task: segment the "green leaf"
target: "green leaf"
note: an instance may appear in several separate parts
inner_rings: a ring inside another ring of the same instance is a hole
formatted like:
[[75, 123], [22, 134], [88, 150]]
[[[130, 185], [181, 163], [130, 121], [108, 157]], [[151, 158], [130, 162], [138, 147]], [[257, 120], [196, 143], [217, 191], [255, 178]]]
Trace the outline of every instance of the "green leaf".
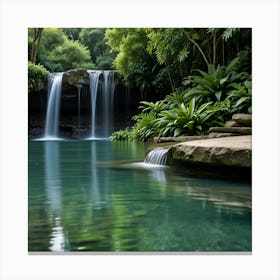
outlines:
[[236, 107], [240, 106], [240, 104], [242, 104], [244, 102], [248, 101], [248, 97], [243, 97], [241, 98], [237, 101], [237, 102], [235, 106]]
[[224, 77], [226, 78], [222, 78], [219, 83], [221, 84], [219, 85], [223, 85], [228, 79], [228, 77]]
[[219, 101], [221, 100], [222, 91], [217, 91], [219, 92], [215, 92], [216, 99]]
[[176, 128], [174, 132], [174, 137], [176, 137], [181, 134], [181, 129], [180, 128]]
[[244, 84], [246, 88], [251, 88], [252, 86], [252, 81], [250, 81], [246, 80], [245, 82], [244, 80]]

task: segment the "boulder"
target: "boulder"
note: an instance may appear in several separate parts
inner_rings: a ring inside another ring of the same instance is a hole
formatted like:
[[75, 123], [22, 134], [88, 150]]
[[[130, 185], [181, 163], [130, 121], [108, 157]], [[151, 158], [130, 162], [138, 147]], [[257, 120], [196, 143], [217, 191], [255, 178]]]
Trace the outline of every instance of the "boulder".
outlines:
[[67, 84], [73, 85], [77, 87], [81, 87], [89, 84], [89, 74], [86, 69], [73, 69], [66, 71], [63, 75], [63, 81], [69, 83]]
[[235, 136], [231, 137], [228, 137], [193, 141], [176, 144], [170, 147], [168, 151], [167, 158], [167, 163], [172, 164], [178, 162], [189, 165], [194, 164], [201, 164], [211, 166], [220, 167], [229, 167], [250, 168], [252, 159], [251, 158], [252, 151], [251, 144], [251, 136]]
[[252, 124], [252, 114], [235, 114], [232, 116], [232, 120], [233, 120], [240, 125], [245, 126], [251, 126]]

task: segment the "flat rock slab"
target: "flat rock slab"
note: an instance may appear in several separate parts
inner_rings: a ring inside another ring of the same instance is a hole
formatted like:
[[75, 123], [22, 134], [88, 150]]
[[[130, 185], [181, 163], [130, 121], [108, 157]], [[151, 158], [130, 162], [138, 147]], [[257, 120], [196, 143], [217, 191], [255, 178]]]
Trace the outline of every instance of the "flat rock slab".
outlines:
[[252, 145], [252, 137], [251, 135], [248, 135], [244, 136], [238, 136], [224, 137], [209, 139], [191, 141], [187, 142], [187, 145], [194, 145], [202, 147], [223, 147], [230, 148], [247, 149], [251, 149]]
[[204, 164], [212, 166], [219, 166], [248, 168], [251, 167], [252, 149], [252, 139], [249, 135], [247, 136], [239, 136], [225, 137], [209, 139], [184, 142], [171, 146], [168, 151], [168, 163], [178, 162], [190, 164]]
[[251, 135], [252, 133], [252, 128], [250, 127], [212, 127], [209, 129], [209, 133], [214, 132], [231, 133], [233, 133], [243, 135]]
[[187, 136], [169, 137], [154, 137], [153, 140], [154, 143], [158, 143], [173, 142], [183, 142], [196, 140], [207, 139], [210, 137], [208, 135], [204, 135], [202, 136]]

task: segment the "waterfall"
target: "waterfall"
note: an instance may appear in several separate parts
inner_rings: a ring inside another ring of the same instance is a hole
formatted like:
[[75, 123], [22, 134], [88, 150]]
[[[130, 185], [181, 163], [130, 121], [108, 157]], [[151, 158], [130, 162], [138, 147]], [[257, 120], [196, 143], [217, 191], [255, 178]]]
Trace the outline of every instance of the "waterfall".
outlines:
[[[115, 89], [114, 76], [114, 71], [108, 70], [88, 70], [89, 78], [89, 84], [91, 103], [91, 110], [92, 114], [91, 123], [90, 139], [106, 139], [113, 133], [114, 101], [114, 93]], [[46, 118], [44, 136], [41, 140], [54, 140], [59, 139], [59, 125], [60, 107], [62, 87], [62, 78], [64, 73], [53, 73], [49, 76], [48, 85], [48, 97]], [[82, 84], [86, 84], [85, 82], [81, 83], [78, 80], [78, 128], [80, 134], [81, 124], [81, 99], [82, 97], [81, 92]]]
[[114, 100], [114, 91], [115, 87], [114, 80], [114, 71], [105, 71], [103, 72], [104, 78], [104, 89], [102, 93], [103, 105], [103, 124], [104, 122], [103, 131], [103, 137], [108, 137], [110, 136], [112, 132], [113, 118], [114, 114], [113, 110]]
[[[114, 92], [115, 88], [114, 79], [114, 71], [107, 71], [97, 71], [89, 73], [90, 83], [90, 88], [92, 108], [92, 126], [90, 139], [103, 138], [107, 138], [111, 135], [113, 128], [113, 119], [114, 111], [113, 113], [114, 105]], [[98, 85], [101, 74], [103, 76], [101, 90], [101, 92], [98, 91]], [[97, 121], [97, 108], [101, 118]], [[96, 107], [99, 105], [99, 108]]]
[[157, 165], [166, 165], [167, 155], [167, 153], [168, 149], [159, 147], [159, 148], [154, 149], [147, 154], [145, 158], [144, 163], [152, 164]]
[[78, 133], [80, 138], [81, 123], [81, 114], [80, 110], [81, 104], [81, 100], [80, 96], [81, 90], [81, 86], [78, 86]]
[[58, 138], [59, 117], [60, 101], [61, 97], [62, 77], [63, 73], [54, 73], [49, 76], [48, 85], [48, 100], [47, 109], [46, 120], [44, 136], [45, 139], [54, 139]]
[[95, 131], [95, 127], [96, 109], [96, 104], [98, 89], [99, 77], [101, 73], [101, 71], [97, 71], [89, 73], [89, 81], [91, 100], [92, 111], [92, 115], [91, 124], [92, 122], [91, 129], [91, 138], [96, 138]]

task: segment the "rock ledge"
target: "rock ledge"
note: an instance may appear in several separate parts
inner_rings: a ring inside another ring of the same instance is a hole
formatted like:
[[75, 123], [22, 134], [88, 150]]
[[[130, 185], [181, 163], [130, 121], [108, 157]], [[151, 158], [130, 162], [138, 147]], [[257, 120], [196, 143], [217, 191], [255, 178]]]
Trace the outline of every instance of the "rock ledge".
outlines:
[[218, 167], [225, 167], [251, 168], [252, 155], [251, 138], [250, 134], [245, 136], [221, 137], [222, 138], [209, 139], [192, 141], [179, 143], [174, 145], [169, 148], [168, 155], [168, 163], [173, 163], [179, 162], [182, 164], [200, 164]]

